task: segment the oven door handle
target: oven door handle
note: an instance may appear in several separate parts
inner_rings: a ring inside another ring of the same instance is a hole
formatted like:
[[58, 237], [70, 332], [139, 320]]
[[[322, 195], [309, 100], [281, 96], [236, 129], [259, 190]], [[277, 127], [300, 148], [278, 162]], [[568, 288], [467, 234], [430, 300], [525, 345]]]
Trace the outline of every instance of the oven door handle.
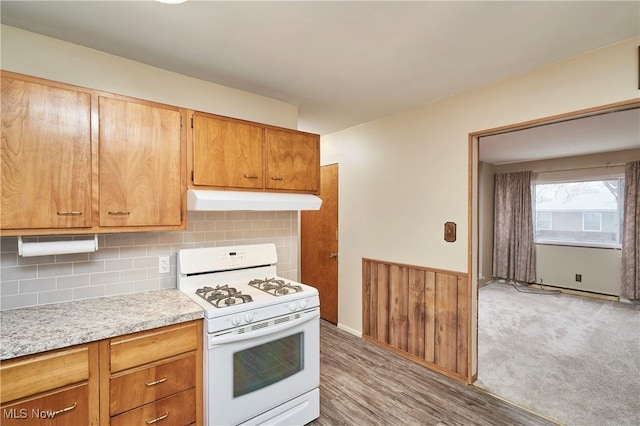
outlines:
[[216, 346], [224, 344], [237, 342], [260, 337], [267, 335], [276, 333], [290, 329], [319, 317], [319, 310], [309, 311], [305, 316], [279, 325], [265, 328], [258, 331], [236, 334], [226, 335], [218, 337], [210, 336], [208, 339], [208, 348], [211, 349]]

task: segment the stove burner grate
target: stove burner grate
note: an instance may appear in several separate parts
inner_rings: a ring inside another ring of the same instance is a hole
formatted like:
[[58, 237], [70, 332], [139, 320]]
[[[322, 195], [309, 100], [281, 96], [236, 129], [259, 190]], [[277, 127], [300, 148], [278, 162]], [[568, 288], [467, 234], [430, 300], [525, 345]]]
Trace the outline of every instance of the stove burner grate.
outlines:
[[215, 288], [207, 286], [197, 289], [195, 293], [216, 307], [221, 308], [238, 304], [252, 302], [253, 300], [250, 295], [245, 295], [238, 291], [234, 288], [227, 285], [217, 286]]
[[275, 296], [280, 296], [292, 293], [302, 292], [303, 290], [301, 286], [288, 283], [281, 279], [269, 278], [265, 278], [264, 280], [258, 279], [250, 280], [249, 285], [266, 292]]

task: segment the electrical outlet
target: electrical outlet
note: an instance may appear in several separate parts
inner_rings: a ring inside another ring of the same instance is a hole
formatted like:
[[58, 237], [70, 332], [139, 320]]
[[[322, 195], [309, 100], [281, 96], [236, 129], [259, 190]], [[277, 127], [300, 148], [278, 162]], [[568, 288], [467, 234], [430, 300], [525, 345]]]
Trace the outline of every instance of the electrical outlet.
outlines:
[[580, 274], [576, 274], [575, 277], [575, 281], [577, 282], [581, 282], [582, 280], [582, 275]]
[[169, 256], [161, 256], [159, 257], [158, 266], [158, 272], [161, 273], [169, 273], [170, 271], [170, 260]]

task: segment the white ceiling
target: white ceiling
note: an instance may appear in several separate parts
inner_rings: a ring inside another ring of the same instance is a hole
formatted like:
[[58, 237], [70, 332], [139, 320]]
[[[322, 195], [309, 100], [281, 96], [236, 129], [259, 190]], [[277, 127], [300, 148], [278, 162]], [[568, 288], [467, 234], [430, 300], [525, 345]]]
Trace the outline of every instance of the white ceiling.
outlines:
[[549, 2], [525, 1], [386, 1], [188, 1], [182, 4], [171, 5], [150, 1], [2, 1], [0, 5], [2, 23], [92, 48], [175, 72], [299, 105], [299, 129], [322, 134], [326, 134], [497, 81], [640, 35], [640, 1], [553, 1]]
[[480, 138], [479, 143], [479, 157], [481, 161], [496, 164], [503, 164], [565, 157], [629, 149], [640, 148], [640, 109], [636, 108], [631, 110], [620, 111], [554, 123], [517, 131], [499, 134]]

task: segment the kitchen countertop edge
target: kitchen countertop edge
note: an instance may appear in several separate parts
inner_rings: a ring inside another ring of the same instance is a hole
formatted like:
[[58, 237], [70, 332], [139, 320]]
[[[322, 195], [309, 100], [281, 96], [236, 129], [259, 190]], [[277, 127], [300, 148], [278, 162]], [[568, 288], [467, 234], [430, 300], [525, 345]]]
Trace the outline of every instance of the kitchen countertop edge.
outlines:
[[0, 312], [0, 361], [100, 340], [204, 318], [203, 309], [176, 288], [150, 291], [30, 307]]

